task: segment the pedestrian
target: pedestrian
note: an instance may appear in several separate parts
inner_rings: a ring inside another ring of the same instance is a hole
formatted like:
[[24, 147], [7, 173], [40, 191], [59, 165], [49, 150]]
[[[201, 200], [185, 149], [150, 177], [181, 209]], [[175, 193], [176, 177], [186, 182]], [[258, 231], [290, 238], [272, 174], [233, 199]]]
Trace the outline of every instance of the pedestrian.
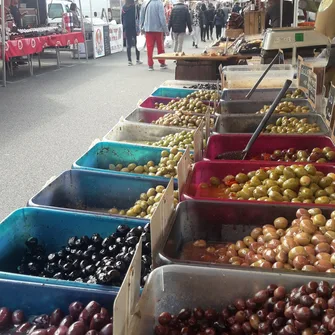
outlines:
[[198, 48], [198, 46], [201, 34], [200, 24], [201, 8], [201, 4], [200, 2], [196, 4], [196, 8], [193, 10], [192, 11], [191, 20], [192, 18], [192, 29], [193, 33], [192, 36], [193, 42], [193, 46], [195, 46], [195, 48]]
[[172, 35], [174, 42], [174, 52], [182, 52], [183, 43], [186, 31], [186, 25], [191, 35], [192, 31], [191, 18], [189, 11], [187, 7], [184, 3], [184, 0], [179, 0], [179, 2], [173, 7], [169, 21], [168, 28], [170, 32], [172, 28]]
[[[278, 0], [270, 0], [269, 3], [269, 7], [266, 13], [265, 18], [265, 28], [278, 28], [281, 26], [280, 17], [280, 1]], [[283, 1], [282, 27], [290, 27], [293, 22], [293, 16], [294, 10], [292, 2], [288, 1]]]
[[[164, 33], [167, 37], [169, 34], [164, 11], [164, 6], [161, 0], [146, 0], [142, 6], [141, 10], [140, 21], [141, 30], [145, 32], [147, 52], [149, 71], [154, 71], [153, 64], [154, 66], [153, 57], [153, 51], [156, 43], [157, 47], [158, 54], [164, 53]], [[166, 69], [167, 67], [165, 60], [159, 60], [161, 70], [162, 69]]]
[[240, 6], [240, 3], [238, 2], [236, 2], [233, 7], [232, 10], [233, 13], [238, 13], [239, 15], [242, 9]]
[[207, 9], [205, 4], [203, 3], [201, 4], [200, 19], [200, 24], [201, 36], [201, 40], [204, 42], [206, 42], [206, 35], [205, 37], [206, 32], [206, 28], [207, 22], [205, 13]]
[[222, 32], [222, 28], [224, 27], [225, 21], [225, 16], [224, 12], [219, 3], [218, 2], [214, 19], [214, 22], [216, 30], [216, 37], [218, 40], [221, 36]]
[[98, 18], [98, 16], [97, 12], [94, 12], [94, 18]]
[[225, 28], [227, 24], [228, 19], [230, 12], [230, 10], [229, 3], [225, 3], [222, 8], [222, 9], [224, 13], [224, 23], [223, 27]]
[[81, 25], [78, 14], [77, 5], [75, 3], [71, 3], [70, 8], [70, 12], [72, 13], [73, 21], [73, 27], [76, 28], [80, 28], [81, 26]]
[[212, 38], [213, 32], [214, 19], [215, 13], [215, 9], [213, 4], [211, 3], [209, 3], [207, 11], [205, 12], [207, 24], [206, 27], [206, 33], [208, 41], [210, 37], [211, 40], [213, 40], [213, 36]]
[[136, 64], [143, 64], [140, 60], [140, 53], [137, 47], [137, 36], [139, 33], [138, 19], [139, 17], [139, 9], [135, 4], [134, 0], [126, 0], [125, 4], [122, 8], [122, 17], [123, 31], [125, 35], [126, 41], [127, 52], [128, 62], [128, 67], [133, 65], [132, 61], [131, 52], [132, 45], [136, 46], [135, 47], [136, 59]]
[[15, 24], [18, 29], [22, 28], [21, 19], [27, 14], [26, 12], [21, 14], [19, 8], [19, 0], [12, 0], [9, 8], [10, 12], [13, 17]]

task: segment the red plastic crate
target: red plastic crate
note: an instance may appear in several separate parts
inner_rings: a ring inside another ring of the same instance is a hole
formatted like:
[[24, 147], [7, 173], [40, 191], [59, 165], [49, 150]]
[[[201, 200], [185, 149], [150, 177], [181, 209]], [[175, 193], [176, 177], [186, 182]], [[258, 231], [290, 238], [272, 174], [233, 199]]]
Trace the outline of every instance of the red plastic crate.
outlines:
[[[329, 137], [323, 136], [309, 136], [307, 135], [303, 137], [298, 135], [289, 135], [285, 136], [279, 135], [265, 135], [258, 138], [254, 144], [247, 158], [259, 155], [264, 152], [271, 153], [275, 150], [280, 150], [292, 148], [303, 150], [307, 149], [310, 150], [317, 147], [322, 148], [327, 146], [335, 149], [335, 146], [333, 142]], [[243, 150], [251, 137], [251, 134], [218, 134], [210, 137], [204, 159], [207, 160], [214, 160], [217, 155], [230, 151]]]
[[[200, 197], [197, 193], [198, 185], [201, 183], [208, 183], [210, 178], [213, 176], [223, 179], [226, 175], [235, 175], [241, 172], [246, 173], [262, 168], [269, 167], [274, 167], [280, 165], [290, 166], [294, 164], [305, 165], [309, 163], [276, 162], [252, 161], [202, 161], [195, 164], [182, 190], [181, 197], [182, 201], [191, 199], [212, 201], [240, 203], [248, 203], [267, 204], [271, 205], [276, 204], [284, 204], [281, 202], [251, 201], [247, 200], [237, 200], [223, 199], [208, 197]], [[317, 170], [326, 174], [329, 173], [335, 173], [335, 166], [330, 164], [317, 164]], [[335, 207], [335, 205], [328, 204], [324, 205], [320, 204], [311, 204], [303, 203], [302, 207]], [[297, 203], [284, 203], [286, 206], [297, 205]]]

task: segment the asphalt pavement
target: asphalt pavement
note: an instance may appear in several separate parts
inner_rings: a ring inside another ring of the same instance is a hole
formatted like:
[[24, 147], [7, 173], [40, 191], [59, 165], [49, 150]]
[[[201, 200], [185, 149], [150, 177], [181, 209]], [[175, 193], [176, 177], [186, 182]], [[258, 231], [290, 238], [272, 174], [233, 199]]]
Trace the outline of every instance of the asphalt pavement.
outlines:
[[[94, 139], [101, 138], [117, 123], [121, 116], [125, 116], [135, 109], [139, 100], [145, 98], [165, 80], [174, 79], [175, 64], [168, 61], [168, 70], [160, 70], [157, 61], [155, 61], [155, 71], [149, 72], [146, 63], [146, 53], [142, 53], [143, 65], [127, 66], [126, 52], [116, 54], [95, 60], [77, 62], [63, 55], [63, 66], [60, 70], [50, 67], [32, 77], [9, 79], [13, 81], [6, 88], [0, 87], [0, 220], [17, 208], [24, 206], [31, 197], [42, 188], [46, 181], [71, 167], [72, 163], [86, 151]], [[185, 42], [185, 51], [191, 51], [191, 41], [189, 36]], [[55, 60], [50, 56], [48, 62], [54, 64]]]

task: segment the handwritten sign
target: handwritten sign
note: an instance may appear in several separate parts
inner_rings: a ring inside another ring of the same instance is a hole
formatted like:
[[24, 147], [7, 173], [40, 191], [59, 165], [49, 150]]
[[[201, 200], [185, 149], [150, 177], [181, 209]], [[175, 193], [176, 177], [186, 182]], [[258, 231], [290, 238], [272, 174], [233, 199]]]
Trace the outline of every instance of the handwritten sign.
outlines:
[[317, 85], [317, 75], [311, 70], [309, 71], [308, 84], [308, 97], [312, 106], [315, 108], [316, 104]]
[[326, 106], [326, 118], [328, 125], [329, 123], [330, 128], [332, 128], [334, 123], [334, 112], [335, 94], [335, 87], [332, 83], [331, 85]]
[[107, 25], [103, 26], [103, 37], [104, 41], [105, 55], [109, 55], [111, 54], [110, 43], [109, 27], [110, 26]]
[[313, 70], [308, 66], [302, 63], [300, 63], [299, 67], [299, 71], [298, 84], [303, 90], [308, 91], [309, 86], [308, 85], [309, 75], [309, 71]]

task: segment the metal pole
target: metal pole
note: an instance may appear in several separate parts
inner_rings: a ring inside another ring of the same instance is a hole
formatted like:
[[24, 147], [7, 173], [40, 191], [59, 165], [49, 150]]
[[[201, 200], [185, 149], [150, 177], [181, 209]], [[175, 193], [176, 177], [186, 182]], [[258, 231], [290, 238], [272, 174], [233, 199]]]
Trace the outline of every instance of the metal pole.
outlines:
[[298, 26], [298, 8], [299, 4], [298, 0], [294, 0], [294, 17], [293, 26], [296, 27]]
[[92, 1], [90, 0], [90, 19], [91, 25], [92, 35], [93, 51], [93, 57], [95, 60], [96, 56], [95, 58], [94, 45], [94, 35], [93, 20], [93, 14]]
[[[85, 27], [84, 23], [84, 19], [83, 15], [82, 8], [81, 0], [79, 0], [80, 11], [81, 19], [81, 23], [82, 31], [84, 38], [84, 45], [85, 49], [86, 59], [88, 62], [88, 51], [86, 37]], [[78, 45], [78, 59], [80, 59], [79, 44]]]
[[282, 28], [283, 20], [283, 0], [280, 0], [280, 28]]
[[6, 45], [5, 34], [5, 26], [6, 28], [5, 19], [5, 4], [4, 0], [2, 0], [1, 3], [1, 14], [2, 30], [2, 34], [1, 38], [2, 44], [2, 50], [1, 54], [2, 56], [3, 74], [3, 86], [6, 87], [6, 57], [5, 52], [6, 54], [6, 48], [5, 43]]

